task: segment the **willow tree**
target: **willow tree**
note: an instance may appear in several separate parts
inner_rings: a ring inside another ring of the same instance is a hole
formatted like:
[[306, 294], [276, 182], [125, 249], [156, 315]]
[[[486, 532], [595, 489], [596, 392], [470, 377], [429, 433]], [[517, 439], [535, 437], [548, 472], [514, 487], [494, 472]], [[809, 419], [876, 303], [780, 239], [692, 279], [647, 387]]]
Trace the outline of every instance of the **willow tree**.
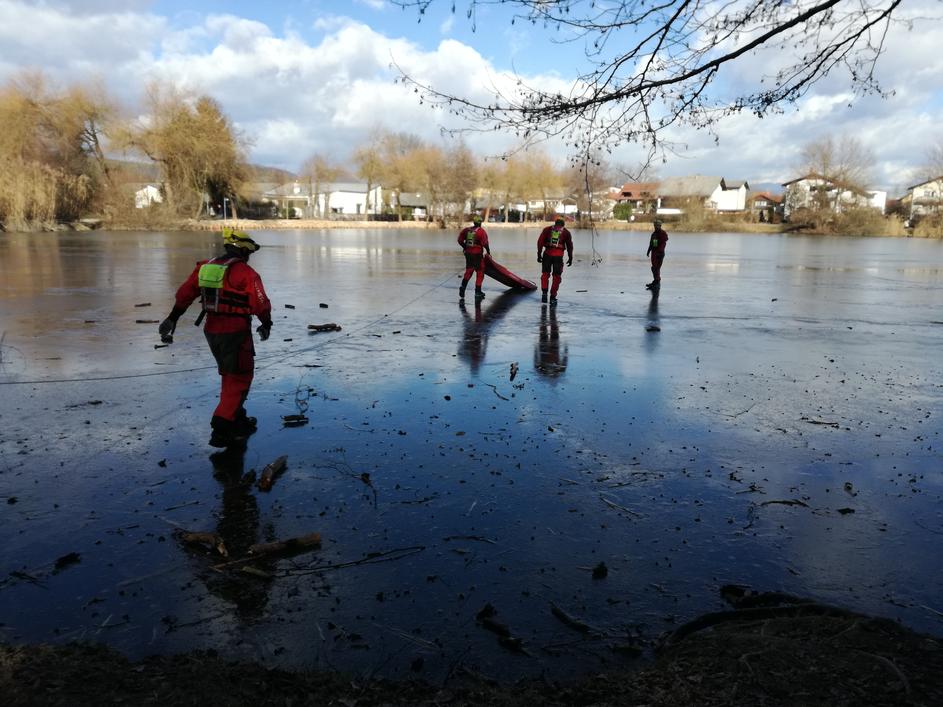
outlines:
[[[824, 77], [842, 72], [857, 92], [884, 94], [875, 74], [875, 66], [884, 51], [887, 32], [899, 12], [901, 0], [753, 0], [742, 2], [712, 2], [708, 0], [610, 0], [468, 0], [451, 4], [453, 12], [465, 10], [474, 23], [478, 7], [499, 5], [509, 10], [510, 22], [530, 24], [550, 30], [553, 41], [583, 43], [585, 62], [575, 68], [568, 89], [557, 91], [529, 85], [522, 79], [498, 79], [488, 100], [454, 94], [403, 72], [402, 80], [416, 89], [423, 101], [444, 107], [467, 120], [472, 129], [504, 128], [529, 141], [561, 136], [576, 154], [589, 154], [631, 141], [647, 148], [648, 161], [672, 148], [669, 130], [678, 125], [710, 130], [723, 117], [746, 111], [762, 117], [796, 102]], [[418, 10], [420, 19], [437, 0], [392, 0], [398, 6]], [[488, 32], [495, 31], [494, 14], [489, 16]]]
[[245, 144], [215, 100], [207, 96], [186, 93], [169, 84], [153, 83], [148, 87], [146, 115], [128, 129], [125, 138], [127, 147], [142, 153], [160, 166], [167, 204], [179, 213], [188, 213], [194, 217], [199, 216], [206, 202], [221, 203], [223, 199], [233, 200], [245, 175]]
[[101, 88], [74, 85], [65, 90], [52, 87], [41, 73], [26, 73], [12, 80], [0, 90], [0, 194], [0, 221], [14, 227], [32, 223], [77, 219], [94, 208], [108, 173], [102, 145], [103, 131], [114, 114], [114, 103]]

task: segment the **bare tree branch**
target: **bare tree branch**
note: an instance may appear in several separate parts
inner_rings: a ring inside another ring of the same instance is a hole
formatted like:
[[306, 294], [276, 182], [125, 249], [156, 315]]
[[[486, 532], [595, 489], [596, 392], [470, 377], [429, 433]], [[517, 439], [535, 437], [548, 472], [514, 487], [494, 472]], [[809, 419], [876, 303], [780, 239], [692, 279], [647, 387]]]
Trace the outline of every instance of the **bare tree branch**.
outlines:
[[[515, 76], [513, 91], [506, 88], [513, 78], [495, 79], [489, 102], [470, 96], [453, 95], [399, 68], [403, 83], [414, 88], [422, 101], [448, 110], [480, 129], [509, 129], [524, 143], [560, 136], [579, 153], [629, 142], [648, 145], [650, 158], [672, 148], [666, 141], [668, 128], [681, 124], [709, 130], [722, 117], [747, 110], [761, 117], [798, 100], [816, 83], [838, 69], [845, 71], [855, 92], [884, 94], [873, 71], [885, 48], [886, 35], [903, 0], [728, 0], [718, 3], [703, 0], [626, 0], [603, 3], [592, 0], [466, 0], [470, 19], [479, 6], [503, 6], [512, 10], [512, 22], [522, 21], [558, 30], [558, 42], [583, 41], [588, 69], [577, 74], [569, 91], [555, 92], [529, 86]], [[436, 0], [393, 0], [394, 4], [415, 10], [421, 19]], [[753, 77], [733, 76], [732, 67], [749, 61], [757, 66]], [[764, 76], [763, 65], [775, 66]]]

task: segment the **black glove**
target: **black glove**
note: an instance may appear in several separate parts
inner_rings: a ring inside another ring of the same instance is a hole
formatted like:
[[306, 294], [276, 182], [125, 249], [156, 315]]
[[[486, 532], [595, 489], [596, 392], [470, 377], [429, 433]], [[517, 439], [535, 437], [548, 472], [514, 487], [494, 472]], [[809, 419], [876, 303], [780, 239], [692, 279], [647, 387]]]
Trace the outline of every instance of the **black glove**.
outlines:
[[259, 335], [261, 340], [265, 341], [269, 338], [272, 325], [272, 323], [268, 322], [260, 325], [256, 330]]
[[539, 253], [537, 256], [537, 261], [538, 263], [542, 263], [542, 257]]
[[159, 326], [158, 331], [161, 337], [161, 341], [164, 343], [173, 343], [173, 334], [174, 334], [177, 322], [177, 317], [171, 315], [161, 322]]
[[572, 266], [572, 258], [569, 258], [567, 264], [568, 268], [570, 266]]

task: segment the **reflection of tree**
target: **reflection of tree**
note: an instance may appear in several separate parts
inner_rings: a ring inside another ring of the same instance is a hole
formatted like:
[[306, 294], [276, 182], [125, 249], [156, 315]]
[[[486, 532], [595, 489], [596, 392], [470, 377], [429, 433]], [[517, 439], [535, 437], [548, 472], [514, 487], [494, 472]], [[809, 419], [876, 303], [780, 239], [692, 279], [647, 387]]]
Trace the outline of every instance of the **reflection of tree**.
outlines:
[[[217, 517], [216, 533], [223, 539], [231, 560], [247, 556], [250, 545], [260, 542], [259, 536], [260, 516], [257, 502], [251, 491], [252, 480], [243, 475], [245, 448], [231, 448], [213, 454], [210, 458], [214, 468], [214, 476], [223, 488], [221, 508]], [[209, 591], [234, 605], [241, 617], [249, 619], [260, 615], [268, 600], [268, 595], [272, 582], [271, 574], [274, 569], [274, 561], [261, 559], [253, 565], [263, 571], [257, 575], [240, 572], [225, 573], [210, 572], [205, 579]]]
[[568, 346], [564, 343], [561, 349], [558, 321], [555, 307], [542, 307], [538, 338], [534, 353], [534, 365], [537, 372], [552, 378], [557, 378], [565, 372], [568, 362]]
[[459, 345], [458, 356], [469, 363], [472, 373], [477, 373], [485, 357], [490, 328], [505, 315], [510, 308], [517, 300], [520, 293], [510, 290], [499, 295], [491, 301], [490, 305], [483, 310], [481, 301], [476, 301], [474, 305], [474, 315], [470, 314], [464, 302], [460, 302], [460, 307], [463, 317], [463, 335]]

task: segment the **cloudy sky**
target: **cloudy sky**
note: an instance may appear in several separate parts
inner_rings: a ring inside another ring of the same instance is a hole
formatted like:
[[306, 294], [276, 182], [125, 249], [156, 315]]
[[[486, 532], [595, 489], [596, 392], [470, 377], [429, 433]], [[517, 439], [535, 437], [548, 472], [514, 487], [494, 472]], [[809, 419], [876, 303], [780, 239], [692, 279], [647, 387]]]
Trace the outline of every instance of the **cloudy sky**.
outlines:
[[[132, 113], [140, 109], [143, 86], [151, 79], [166, 79], [213, 96], [252, 143], [250, 160], [295, 171], [312, 152], [323, 152], [343, 161], [358, 142], [378, 128], [414, 133], [430, 141], [441, 141], [441, 126], [460, 127], [459, 120], [421, 105], [413, 93], [397, 82], [392, 63], [450, 93], [486, 100], [486, 88], [516, 75], [532, 86], [563, 87], [572, 80], [584, 54], [579, 43], [551, 43], [559, 34], [511, 20], [507, 8], [483, 6], [471, 20], [466, 15], [467, 1], [457, 0], [454, 16], [451, 0], [437, 0], [423, 17], [382, 0], [123, 0], [0, 0], [0, 83], [27, 69], [40, 69], [59, 82], [100, 78]], [[800, 147], [811, 139], [849, 134], [861, 140], [876, 156], [874, 188], [888, 189], [893, 197], [914, 181], [931, 145], [943, 143], [943, 25], [941, 0], [903, 0], [900, 16], [914, 21], [893, 26], [877, 73], [883, 87], [895, 93], [889, 99], [853, 96], [845, 76], [831, 75], [785, 114], [760, 120], [744, 114], [726, 120], [718, 127], [719, 145], [707, 133], [678, 133], [674, 137], [686, 147], [659, 170], [658, 175], [711, 174], [758, 183], [781, 182], [796, 176]], [[496, 154], [514, 145], [512, 136], [500, 133], [470, 134], [465, 141], [481, 155]], [[629, 166], [637, 163], [638, 154], [628, 145], [616, 153], [612, 161]], [[753, 67], [748, 62], [732, 71], [733, 81], [748, 77]], [[566, 148], [551, 144], [549, 151], [565, 163]]]

